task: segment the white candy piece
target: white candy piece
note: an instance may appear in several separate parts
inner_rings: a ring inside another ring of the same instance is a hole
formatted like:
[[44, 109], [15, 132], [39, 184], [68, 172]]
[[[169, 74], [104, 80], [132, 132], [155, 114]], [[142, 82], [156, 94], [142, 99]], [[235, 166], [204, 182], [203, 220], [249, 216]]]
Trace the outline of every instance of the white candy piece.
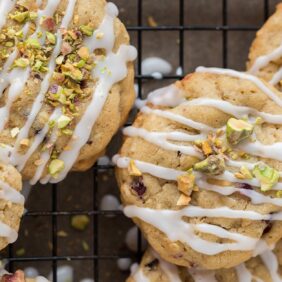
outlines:
[[79, 281], [81, 282], [94, 282], [94, 279], [89, 278], [85, 278], [81, 280]]
[[100, 208], [102, 210], [118, 210], [120, 205], [120, 203], [118, 199], [114, 195], [108, 194], [104, 196], [103, 197], [101, 201]]
[[[74, 272], [72, 267], [70, 266], [64, 265], [66, 266], [59, 266], [57, 269], [57, 282], [73, 282], [74, 280], [73, 281]], [[53, 281], [53, 272], [51, 272], [48, 279], [51, 281]]]
[[130, 267], [132, 263], [132, 260], [129, 258], [120, 258], [117, 260], [117, 264], [118, 268], [122, 271], [126, 271], [129, 270]]
[[[137, 252], [138, 248], [138, 229], [135, 225], [134, 227], [130, 228], [126, 234], [125, 243], [129, 250], [134, 251], [132, 252]], [[147, 243], [143, 236], [141, 237], [142, 243], [142, 251], [145, 250]]]
[[[142, 62], [142, 74], [145, 75], [154, 75], [155, 78], [160, 78], [160, 75], [166, 75], [172, 72], [172, 68], [171, 64], [167, 61], [161, 58], [157, 57], [150, 57], [145, 59]], [[160, 74], [155, 74], [158, 73]]]
[[176, 70], [176, 75], [181, 76], [183, 75], [183, 71], [182, 67], [179, 66]]
[[105, 155], [106, 156], [103, 156], [99, 158], [98, 157], [97, 164], [101, 166], [106, 166], [111, 164], [111, 161], [109, 157]]
[[39, 274], [38, 270], [36, 268], [32, 267], [28, 267], [24, 269], [25, 276], [30, 278], [34, 278], [38, 276]]

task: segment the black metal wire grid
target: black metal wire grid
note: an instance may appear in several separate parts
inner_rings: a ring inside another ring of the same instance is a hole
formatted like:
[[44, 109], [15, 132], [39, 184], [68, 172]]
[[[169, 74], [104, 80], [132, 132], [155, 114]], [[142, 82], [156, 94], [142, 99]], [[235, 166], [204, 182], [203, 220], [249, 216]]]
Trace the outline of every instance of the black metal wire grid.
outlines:
[[[111, 215], [116, 215], [121, 216], [122, 212], [119, 210], [105, 211], [99, 210], [99, 200], [97, 195], [100, 185], [98, 177], [100, 171], [109, 170], [113, 170], [113, 166], [100, 166], [96, 164], [92, 169], [93, 185], [93, 202], [91, 210], [84, 210], [62, 211], [58, 209], [57, 200], [58, 188], [56, 184], [52, 185], [52, 198], [50, 211], [35, 211], [29, 210], [23, 217], [32, 217], [51, 218], [52, 230], [52, 250], [50, 256], [17, 256], [13, 247], [9, 245], [7, 255], [2, 256], [3, 259], [7, 259], [7, 263], [8, 270], [13, 271], [15, 263], [23, 262], [46, 261], [52, 263], [53, 281], [57, 282], [57, 271], [58, 263], [62, 261], [91, 261], [93, 266], [93, 277], [96, 282], [102, 281], [99, 272], [100, 263], [104, 260], [118, 260], [116, 259], [130, 256], [133, 260], [139, 260], [142, 255], [142, 241], [140, 231], [138, 234], [138, 250], [136, 255], [131, 255], [120, 253], [116, 255], [107, 255], [101, 254], [98, 247], [100, 239], [99, 236], [99, 222], [104, 216]], [[137, 0], [137, 26], [128, 26], [128, 31], [137, 33], [137, 47], [139, 56], [137, 60], [136, 76], [135, 79], [139, 86], [138, 97], [142, 98], [143, 81], [155, 79], [152, 76], [142, 75], [141, 65], [142, 61], [142, 53], [143, 37], [144, 33], [149, 32], [172, 31], [178, 33], [179, 41], [179, 48], [178, 59], [179, 65], [184, 71], [185, 65], [184, 53], [185, 51], [184, 33], [187, 31], [216, 31], [222, 34], [222, 67], [228, 67], [228, 33], [231, 31], [239, 31], [252, 32], [257, 30], [260, 26], [246, 25], [228, 25], [228, 2], [233, 0], [221, 0], [222, 12], [222, 24], [218, 25], [189, 25], [185, 24], [185, 6], [188, 0], [174, 0], [175, 4], [179, 6], [179, 16], [178, 25], [161, 25], [154, 27], [148, 26], [143, 23], [143, 0]], [[89, 255], [58, 255], [58, 217], [70, 216], [78, 214], [86, 214], [93, 218], [92, 230], [93, 232], [93, 254]], [[269, 12], [269, 0], [262, 0], [263, 4], [264, 21], [268, 18]], [[174, 75], [163, 76], [162, 80], [179, 79], [183, 76]]]

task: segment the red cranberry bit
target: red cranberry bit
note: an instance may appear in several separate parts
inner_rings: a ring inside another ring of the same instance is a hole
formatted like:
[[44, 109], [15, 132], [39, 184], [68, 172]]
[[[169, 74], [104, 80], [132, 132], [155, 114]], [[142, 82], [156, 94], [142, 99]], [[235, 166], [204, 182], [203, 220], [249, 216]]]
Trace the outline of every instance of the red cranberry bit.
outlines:
[[245, 183], [241, 183], [237, 182], [236, 184], [235, 182], [235, 187], [238, 188], [250, 190], [253, 190], [253, 187], [249, 184]]
[[49, 17], [48, 17], [42, 21], [41, 25], [45, 30], [50, 31], [48, 32], [54, 31], [55, 27], [55, 22], [53, 18]]
[[139, 197], [142, 197], [146, 191], [147, 188], [146, 187], [143, 182], [142, 177], [140, 177], [133, 181], [132, 185], [131, 183], [131, 188], [136, 192]]

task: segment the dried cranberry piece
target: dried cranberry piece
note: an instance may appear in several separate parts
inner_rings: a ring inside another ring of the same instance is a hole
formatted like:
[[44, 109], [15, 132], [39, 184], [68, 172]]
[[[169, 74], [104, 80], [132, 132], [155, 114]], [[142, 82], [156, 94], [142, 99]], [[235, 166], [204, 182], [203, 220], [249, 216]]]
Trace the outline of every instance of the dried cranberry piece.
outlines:
[[131, 185], [131, 188], [136, 192], [139, 197], [142, 197], [146, 191], [147, 188], [146, 187], [143, 182], [142, 177], [138, 177], [140, 178], [135, 179]]
[[271, 228], [272, 230], [273, 223], [269, 220], [265, 220], [266, 226], [264, 230], [263, 229], [263, 234], [267, 234], [266, 233], [270, 232]]
[[154, 269], [158, 266], [159, 262], [158, 259], [154, 259], [154, 260], [146, 264], [145, 267], [151, 268], [150, 269], [150, 270]]
[[239, 183], [235, 183], [235, 187], [238, 188], [250, 190], [253, 190], [253, 188], [250, 184], [246, 183], [241, 183], [237, 182]]

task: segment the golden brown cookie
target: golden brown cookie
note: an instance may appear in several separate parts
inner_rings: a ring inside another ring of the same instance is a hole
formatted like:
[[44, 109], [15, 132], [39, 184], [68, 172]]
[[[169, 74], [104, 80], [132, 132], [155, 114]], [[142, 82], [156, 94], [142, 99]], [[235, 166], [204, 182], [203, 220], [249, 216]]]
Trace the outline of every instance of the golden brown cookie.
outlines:
[[208, 270], [190, 269], [183, 267], [179, 267], [169, 263], [160, 258], [152, 249], [146, 251], [140, 263], [140, 265], [134, 264], [131, 269], [132, 271], [131, 275], [127, 280], [127, 282], [201, 282], [224, 282], [228, 281], [233, 282], [240, 282], [253, 281], [273, 282], [282, 280], [281, 272], [282, 268], [282, 258], [281, 256], [282, 244], [281, 240], [273, 251], [269, 250], [257, 257], [249, 260], [245, 263], [243, 263], [233, 268], [217, 270], [216, 271]]
[[259, 77], [264, 79], [274, 85], [280, 90], [282, 89], [281, 81], [282, 79], [282, 22], [282, 4], [278, 4], [276, 10], [276, 12], [271, 16], [257, 33], [255, 38], [251, 46], [249, 53], [249, 59], [247, 65], [247, 71]]
[[63, 179], [70, 170], [85, 170], [92, 166], [95, 161], [104, 151], [112, 137], [125, 120], [135, 98], [133, 85], [134, 73], [132, 61], [136, 58], [136, 49], [129, 45], [129, 36], [124, 26], [117, 17], [118, 11], [116, 6], [103, 0], [45, 0], [41, 1], [27, 0], [0, 1], [0, 26], [1, 30], [0, 47], [0, 143], [4, 144], [1, 148], [1, 155], [20, 170], [24, 179], [29, 179], [34, 184], [40, 179], [44, 182], [57, 182]]
[[172, 263], [188, 267], [199, 267], [209, 269], [227, 268], [238, 265], [252, 257], [257, 250], [276, 243], [281, 237], [282, 231], [281, 218], [282, 202], [281, 195], [282, 183], [280, 179], [282, 167], [282, 94], [273, 87], [253, 76], [230, 70], [211, 68], [199, 68], [198, 72], [188, 75], [181, 81], [169, 87], [161, 89], [150, 94], [146, 105], [142, 107], [132, 127], [124, 129], [126, 137], [119, 155], [114, 158], [118, 168], [116, 172], [126, 215], [132, 218], [141, 229], [151, 245], [164, 259]]
[[10, 165], [0, 164], [0, 249], [5, 248], [9, 243], [13, 243], [17, 238], [18, 234], [17, 233], [19, 228], [20, 220], [24, 210], [24, 198], [21, 194], [22, 184], [22, 179], [20, 174], [14, 167]]

